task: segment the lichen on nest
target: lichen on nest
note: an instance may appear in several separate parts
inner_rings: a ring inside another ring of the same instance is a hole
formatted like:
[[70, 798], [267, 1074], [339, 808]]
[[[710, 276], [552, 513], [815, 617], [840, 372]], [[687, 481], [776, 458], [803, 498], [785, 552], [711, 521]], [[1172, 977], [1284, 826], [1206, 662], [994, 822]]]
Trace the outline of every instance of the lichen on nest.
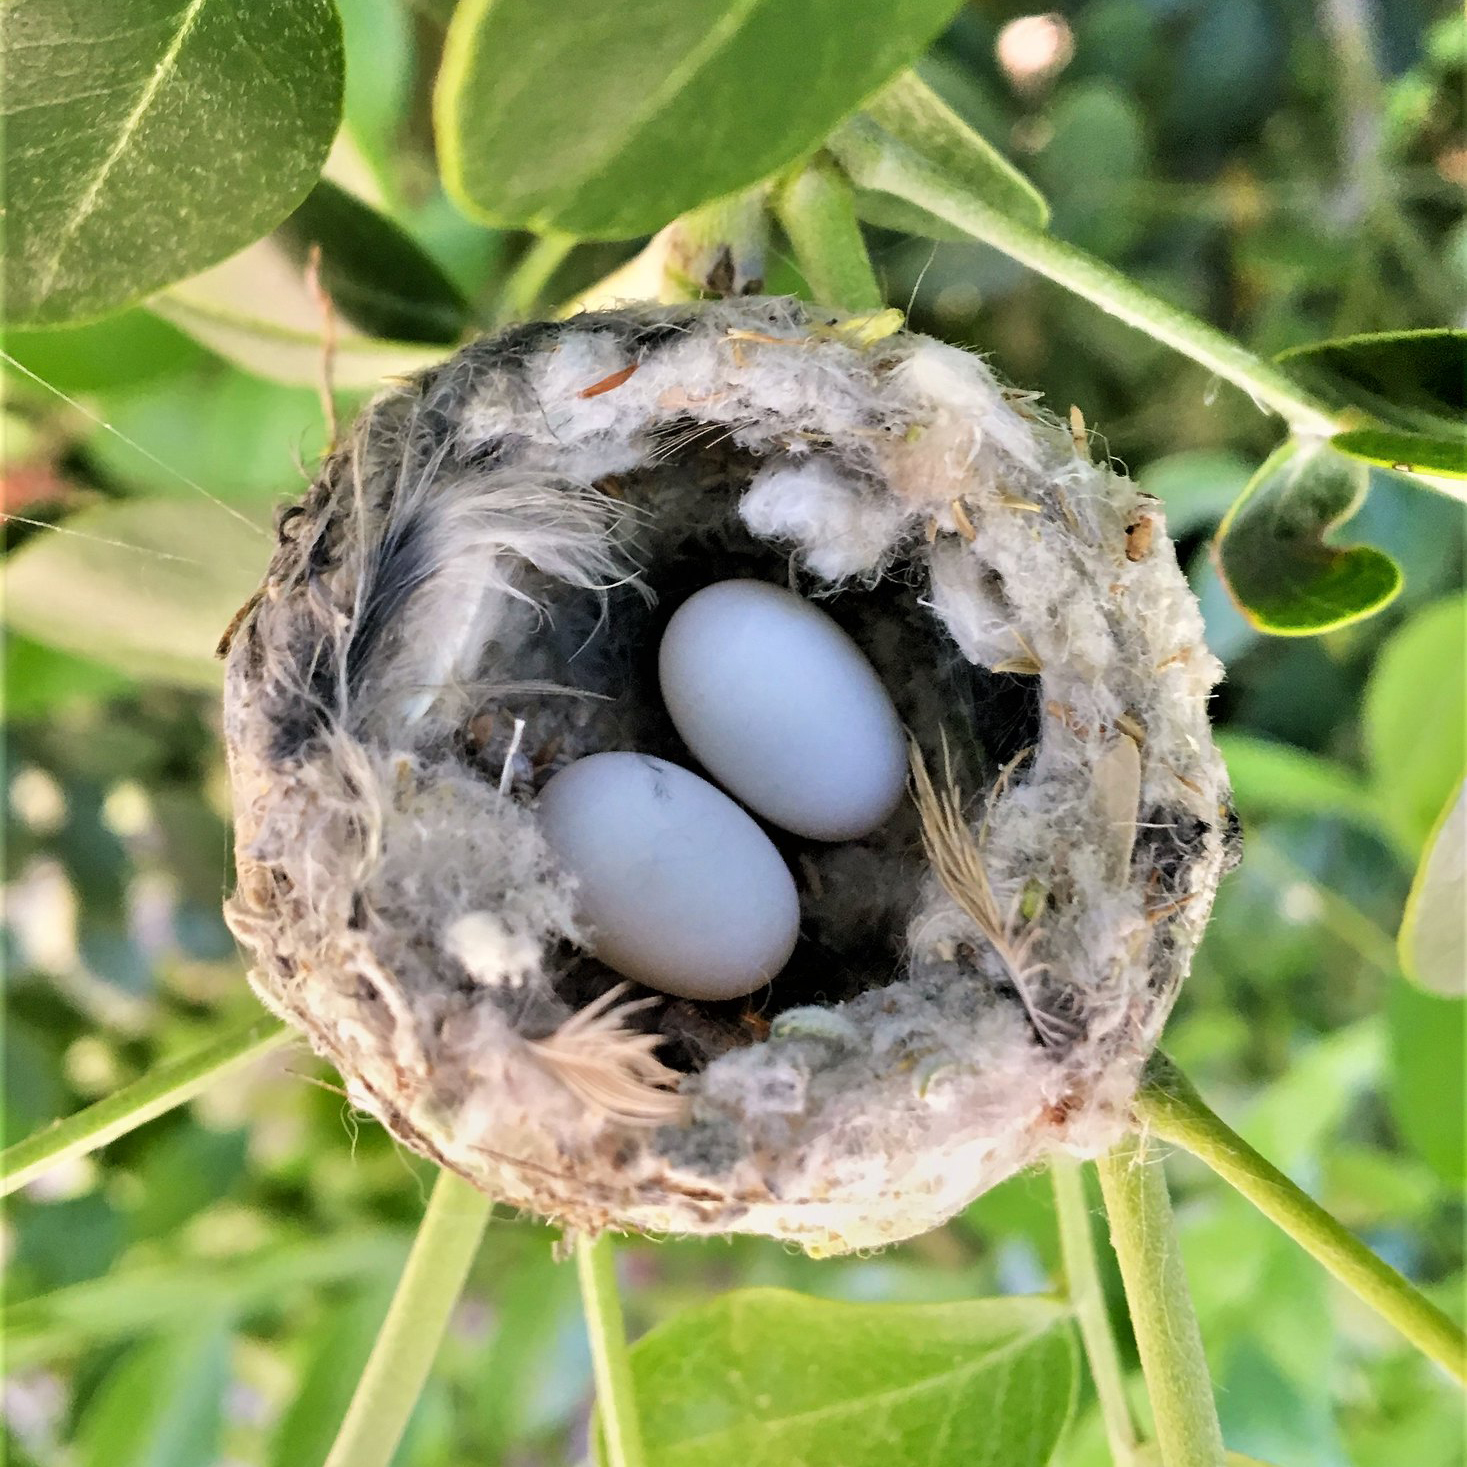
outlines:
[[[1233, 844], [1226, 776], [1211, 740], [1205, 706], [1218, 673], [1155, 503], [971, 355], [911, 332], [877, 330], [780, 298], [592, 313], [487, 338], [377, 399], [281, 525], [275, 557], [228, 650], [226, 726], [236, 807], [238, 883], [227, 916], [254, 956], [253, 985], [341, 1071], [353, 1099], [404, 1141], [508, 1202], [583, 1228], [767, 1233], [825, 1253], [894, 1241], [939, 1224], [978, 1193], [1057, 1146], [1090, 1153], [1113, 1140], [1195, 947]], [[696, 1004], [625, 985], [590, 953], [574, 890], [535, 826], [534, 795], [568, 761], [613, 748], [691, 763], [656, 693], [656, 643], [673, 609], [699, 586], [732, 576], [766, 580], [813, 596], [857, 642], [890, 693], [914, 744], [913, 800], [863, 840], [828, 845], [771, 831], [801, 889], [801, 938], [785, 972], [749, 1000]]]

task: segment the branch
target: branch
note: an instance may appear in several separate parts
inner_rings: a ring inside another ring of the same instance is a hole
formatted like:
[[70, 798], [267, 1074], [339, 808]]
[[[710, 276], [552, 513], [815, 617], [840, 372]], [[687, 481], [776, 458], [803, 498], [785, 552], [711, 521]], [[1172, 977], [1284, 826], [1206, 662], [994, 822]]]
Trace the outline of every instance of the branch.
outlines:
[[55, 1122], [0, 1153], [0, 1196], [8, 1195], [47, 1170], [95, 1150], [198, 1095], [229, 1070], [278, 1047], [295, 1036], [279, 1019], [261, 1013], [189, 1055], [154, 1067], [148, 1074], [70, 1117]]
[[424, 1385], [482, 1237], [492, 1206], [492, 1200], [446, 1169], [439, 1174], [396, 1291], [324, 1467], [389, 1467]]
[[1277, 369], [1220, 331], [1152, 295], [1117, 270], [1031, 224], [1021, 222], [993, 206], [973, 188], [893, 138], [869, 120], [858, 116], [838, 129], [828, 146], [855, 184], [906, 200], [1030, 267], [1121, 320], [1195, 360], [1285, 418], [1294, 430], [1327, 436], [1342, 428], [1330, 410]]
[[776, 213], [795, 252], [796, 259], [816, 301], [854, 312], [879, 311], [884, 303], [860, 229], [849, 184], [831, 162], [815, 158], [774, 195]]
[[614, 1265], [614, 1245], [608, 1234], [594, 1240], [582, 1235], [576, 1239], [576, 1260], [596, 1382], [598, 1408], [609, 1467], [645, 1467], [646, 1461], [636, 1410], [633, 1383]]
[[1097, 1161], [1099, 1175], [1155, 1423], [1161, 1467], [1225, 1467], [1225, 1455], [1209, 1374], [1174, 1225], [1164, 1174], [1158, 1156], [1148, 1153], [1146, 1137], [1140, 1135], [1122, 1143]]
[[1114, 1467], [1136, 1467], [1139, 1439], [1125, 1390], [1125, 1375], [1110, 1325], [1096, 1259], [1094, 1240], [1079, 1164], [1069, 1158], [1056, 1154], [1049, 1159], [1068, 1298], [1075, 1312], [1099, 1403]]
[[1393, 1268], [1377, 1257], [1336, 1220], [1215, 1115], [1168, 1057], [1155, 1053], [1136, 1103], [1137, 1117], [1154, 1135], [1190, 1151], [1244, 1196], [1363, 1301], [1396, 1327], [1413, 1345], [1460, 1380], [1467, 1384], [1467, 1335]]

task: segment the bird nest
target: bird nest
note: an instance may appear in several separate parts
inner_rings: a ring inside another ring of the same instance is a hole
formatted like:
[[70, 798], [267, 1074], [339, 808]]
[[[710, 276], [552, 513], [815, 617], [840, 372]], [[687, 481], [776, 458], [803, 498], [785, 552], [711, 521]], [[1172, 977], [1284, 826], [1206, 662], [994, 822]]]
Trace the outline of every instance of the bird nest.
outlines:
[[[279, 526], [277, 551], [227, 653], [226, 728], [236, 808], [238, 885], [226, 908], [262, 999], [340, 1070], [352, 1099], [403, 1141], [505, 1202], [580, 1228], [775, 1235], [825, 1253], [892, 1242], [937, 1225], [985, 1189], [1057, 1147], [1089, 1154], [1113, 1142], [1204, 926], [1237, 829], [1205, 709], [1218, 674], [1156, 503], [971, 355], [882, 320], [839, 318], [782, 298], [629, 309], [523, 326], [478, 343], [377, 398]], [[691, 764], [657, 692], [657, 643], [671, 613], [695, 589], [731, 577], [769, 581], [813, 597], [859, 646], [888, 690], [912, 743], [910, 799], [864, 839], [830, 844], [770, 831], [800, 890], [800, 939], [783, 973], [744, 1000], [699, 1003], [631, 985], [596, 959], [569, 877], [537, 828], [535, 795], [566, 763], [602, 750], [632, 750]]]

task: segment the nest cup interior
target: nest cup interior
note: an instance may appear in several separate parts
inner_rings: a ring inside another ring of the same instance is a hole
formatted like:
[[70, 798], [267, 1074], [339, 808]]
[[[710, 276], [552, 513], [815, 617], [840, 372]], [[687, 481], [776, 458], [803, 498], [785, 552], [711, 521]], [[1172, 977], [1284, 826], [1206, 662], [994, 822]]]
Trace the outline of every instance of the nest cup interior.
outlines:
[[[648, 753], [716, 780], [685, 745], [664, 707], [658, 683], [657, 652], [671, 615], [698, 589], [725, 579], [759, 580], [809, 595], [848, 634], [875, 668], [905, 727], [933, 768], [949, 760], [978, 805], [1003, 766], [1033, 747], [1039, 736], [1038, 679], [976, 667], [964, 658], [921, 601], [926, 573], [899, 552], [878, 574], [835, 588], [804, 571], [788, 548], [754, 537], [737, 513], [763, 457], [722, 442], [694, 422], [660, 426], [650, 464], [594, 485], [626, 508], [617, 532], [631, 579], [606, 587], [574, 588], [523, 567], [521, 587], [536, 602], [522, 616], [518, 647], [497, 646], [498, 674], [554, 692], [487, 696], [467, 713], [461, 732], [465, 757], [495, 787], [511, 758], [515, 796], [530, 797], [571, 760], [604, 750]], [[801, 927], [794, 954], [777, 977], [747, 997], [722, 1002], [668, 998], [627, 1021], [665, 1037], [657, 1056], [673, 1068], [692, 1073], [732, 1047], [759, 1041], [782, 1010], [843, 1002], [905, 976], [907, 928], [926, 870], [917, 804], [907, 798], [891, 818], [860, 840], [834, 843], [801, 838], [764, 819], [759, 823], [786, 861], [800, 893]], [[582, 1008], [624, 980], [589, 953], [562, 943], [550, 971], [554, 993], [572, 1009]], [[547, 1010], [541, 1024], [558, 1023], [565, 1014]], [[513, 757], [516, 719], [524, 725]]]

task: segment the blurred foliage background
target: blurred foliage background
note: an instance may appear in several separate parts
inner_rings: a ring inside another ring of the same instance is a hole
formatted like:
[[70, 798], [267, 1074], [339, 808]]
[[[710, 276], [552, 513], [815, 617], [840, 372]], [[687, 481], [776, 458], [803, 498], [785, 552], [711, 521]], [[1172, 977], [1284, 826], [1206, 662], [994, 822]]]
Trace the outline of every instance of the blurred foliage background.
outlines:
[[[1348, 534], [1384, 547], [1405, 567], [1406, 590], [1383, 614], [1319, 638], [1265, 639], [1231, 606], [1207, 558], [1208, 534], [1277, 436], [1275, 424], [1202, 371], [982, 246], [872, 231], [869, 242], [888, 295], [922, 329], [978, 349], [1061, 412], [1076, 403], [1111, 454], [1163, 500], [1228, 676], [1216, 699], [1248, 838], [1165, 1041], [1205, 1094], [1251, 1141], [1459, 1319], [1463, 1308], [1463, 1004], [1425, 995], [1399, 976], [1393, 937], [1418, 853], [1464, 764], [1463, 505], [1380, 473]], [[5, 511], [46, 526], [105, 505], [123, 552], [55, 533], [43, 576], [12, 603], [6, 646], [5, 1141], [13, 1141], [191, 1047], [255, 1005], [218, 909], [232, 872], [210, 643], [263, 568], [266, 541], [188, 488], [191, 479], [257, 527], [304, 485], [328, 434], [317, 393], [246, 374], [141, 307], [79, 329], [11, 333], [6, 349], [72, 403], [14, 370], [6, 373]], [[921, 69], [931, 85], [1034, 178], [1054, 204], [1054, 230], [1266, 353], [1327, 335], [1465, 322], [1467, 153], [1459, 118], [1467, 40], [1461, 18], [1419, 0], [1078, 0], [1044, 17], [992, 0], [965, 8]], [[198, 1102], [28, 1186], [6, 1218], [5, 1447], [15, 1467], [309, 1466], [323, 1458], [386, 1306], [432, 1170], [391, 1145], [302, 1050], [236, 1072]], [[1445, 1380], [1208, 1173], [1172, 1163], [1184, 1247], [1229, 1445], [1285, 1467], [1449, 1467], [1464, 1460], [1460, 1400]], [[549, 1230], [507, 1215], [494, 1221], [398, 1467], [572, 1463], [584, 1457], [591, 1383], [572, 1270], [551, 1262]], [[436, 182], [427, 102], [450, 0], [345, 0], [348, 118], [326, 176], [395, 219], [434, 258], [483, 328], [505, 315], [505, 276], [534, 241], [467, 222]], [[918, 1301], [1046, 1289], [1058, 1264], [1047, 1180], [1006, 1183], [941, 1232], [877, 1256], [815, 1263], [769, 1243], [629, 1242], [621, 1251], [633, 1331], [733, 1284], [779, 1283], [831, 1298]], [[554, 269], [551, 300], [589, 285], [637, 247], [581, 245]], [[1063, 1467], [1107, 1460], [1093, 1402], [1082, 1401]], [[769, 288], [800, 290], [798, 274], [776, 245]], [[8, 550], [53, 532], [11, 519]], [[1113, 1274], [1107, 1288], [1123, 1336], [1126, 1315]]]

